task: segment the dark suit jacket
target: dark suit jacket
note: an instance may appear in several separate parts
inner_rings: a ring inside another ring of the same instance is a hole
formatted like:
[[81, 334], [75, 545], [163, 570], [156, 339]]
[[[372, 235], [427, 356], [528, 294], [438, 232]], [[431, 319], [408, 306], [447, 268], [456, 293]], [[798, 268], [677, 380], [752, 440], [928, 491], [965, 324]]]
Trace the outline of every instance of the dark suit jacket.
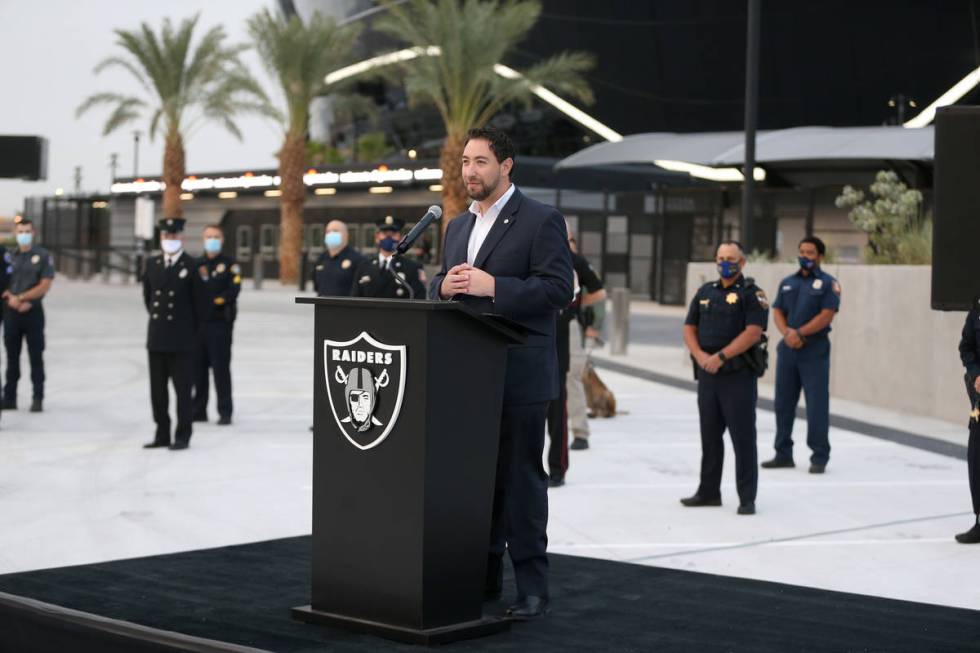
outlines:
[[152, 352], [190, 352], [193, 348], [195, 334], [198, 323], [198, 293], [201, 282], [198, 267], [185, 251], [170, 269], [165, 268], [164, 256], [156, 256], [148, 260], [143, 280], [143, 293], [145, 305], [149, 315], [147, 349]]
[[[459, 294], [451, 299], [465, 303], [480, 312], [502, 315], [538, 333], [529, 334], [525, 345], [511, 347], [508, 352], [504, 403], [524, 404], [548, 401], [558, 397], [558, 365], [555, 339], [556, 315], [573, 301], [573, 272], [564, 219], [556, 209], [523, 196], [518, 188], [514, 193], [497, 218], [476, 257], [473, 265], [495, 277], [496, 295], [494, 299]], [[432, 280], [429, 291], [431, 299], [439, 299], [439, 289], [448, 270], [455, 265], [466, 262], [468, 242], [476, 217], [467, 211], [448, 224], [444, 245], [442, 270]]]

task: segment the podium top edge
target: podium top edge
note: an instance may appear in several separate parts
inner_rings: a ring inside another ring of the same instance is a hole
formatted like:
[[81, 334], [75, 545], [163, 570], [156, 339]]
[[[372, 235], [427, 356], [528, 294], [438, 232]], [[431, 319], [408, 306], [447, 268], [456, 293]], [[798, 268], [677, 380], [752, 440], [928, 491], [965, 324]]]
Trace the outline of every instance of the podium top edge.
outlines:
[[401, 309], [418, 310], [455, 310], [455, 305], [450, 302], [434, 300], [418, 300], [356, 297], [295, 297], [295, 304], [308, 304], [330, 306], [341, 306], [367, 308], [373, 307], [382, 308], [391, 308], [396, 306]]

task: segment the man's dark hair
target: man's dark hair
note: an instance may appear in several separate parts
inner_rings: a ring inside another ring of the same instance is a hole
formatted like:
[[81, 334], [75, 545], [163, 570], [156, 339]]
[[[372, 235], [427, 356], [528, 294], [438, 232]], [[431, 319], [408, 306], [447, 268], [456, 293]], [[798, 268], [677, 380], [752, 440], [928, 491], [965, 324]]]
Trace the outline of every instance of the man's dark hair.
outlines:
[[[510, 138], [502, 131], [490, 126], [474, 128], [469, 130], [464, 147], [470, 140], [481, 139], [487, 141], [491, 150], [497, 159], [498, 164], [509, 158], [516, 163], [516, 154], [514, 145]], [[513, 174], [513, 165], [510, 173]]]
[[719, 242], [715, 249], [715, 253], [722, 246], [729, 245], [737, 247], [744, 258], [746, 256], [744, 248], [740, 242], [732, 239], [724, 240]]
[[825, 255], [826, 251], [826, 246], [824, 242], [819, 238], [815, 236], [806, 236], [799, 242], [798, 247], [805, 243], [813, 244], [817, 248], [818, 253], [821, 257]]
[[28, 226], [32, 226], [33, 224], [32, 220], [31, 220], [27, 218], [22, 218], [18, 221], [16, 221], [15, 226], [19, 226], [23, 225]]
[[218, 224], [212, 223], [214, 224], [209, 224], [204, 227], [204, 230], [211, 229], [215, 229], [222, 233], [223, 236], [224, 234], [224, 230], [220, 224]]

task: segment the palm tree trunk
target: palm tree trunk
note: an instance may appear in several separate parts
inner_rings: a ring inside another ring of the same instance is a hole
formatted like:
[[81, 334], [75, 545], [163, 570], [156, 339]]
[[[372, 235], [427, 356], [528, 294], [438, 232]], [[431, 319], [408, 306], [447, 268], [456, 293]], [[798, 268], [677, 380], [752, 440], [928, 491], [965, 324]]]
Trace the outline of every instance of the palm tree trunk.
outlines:
[[440, 167], [442, 171], [442, 196], [444, 216], [442, 223], [443, 236], [449, 221], [466, 210], [468, 203], [461, 172], [461, 163], [463, 151], [465, 144], [465, 133], [455, 133], [449, 132], [445, 140], [440, 154]]
[[163, 218], [183, 217], [183, 212], [180, 197], [182, 190], [181, 185], [185, 176], [185, 153], [181, 134], [175, 130], [170, 130], [166, 136], [163, 166], [163, 178], [165, 185], [163, 197]]
[[303, 211], [306, 195], [305, 185], [303, 179], [306, 161], [305, 150], [305, 136], [288, 133], [279, 154], [279, 172], [281, 179], [281, 200], [279, 272], [279, 279], [284, 285], [298, 283], [302, 240]]

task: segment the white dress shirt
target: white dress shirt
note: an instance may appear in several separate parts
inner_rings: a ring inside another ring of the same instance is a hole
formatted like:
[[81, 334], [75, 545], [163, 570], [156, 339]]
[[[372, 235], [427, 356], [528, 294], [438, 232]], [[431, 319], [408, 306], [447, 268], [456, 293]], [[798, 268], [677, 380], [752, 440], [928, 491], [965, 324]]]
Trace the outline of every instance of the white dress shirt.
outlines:
[[169, 269], [171, 267], [178, 261], [180, 257], [183, 253], [182, 249], [174, 254], [170, 255], [165, 254], [165, 267]]
[[473, 201], [468, 210], [477, 217], [469, 238], [467, 253], [467, 262], [472, 266], [479, 251], [498, 216], [515, 191], [516, 186], [511, 184], [507, 191], [489, 208], [485, 214], [480, 212], [480, 206], [477, 201]]
[[387, 268], [391, 257], [380, 253], [378, 254], [379, 268], [383, 270]]

